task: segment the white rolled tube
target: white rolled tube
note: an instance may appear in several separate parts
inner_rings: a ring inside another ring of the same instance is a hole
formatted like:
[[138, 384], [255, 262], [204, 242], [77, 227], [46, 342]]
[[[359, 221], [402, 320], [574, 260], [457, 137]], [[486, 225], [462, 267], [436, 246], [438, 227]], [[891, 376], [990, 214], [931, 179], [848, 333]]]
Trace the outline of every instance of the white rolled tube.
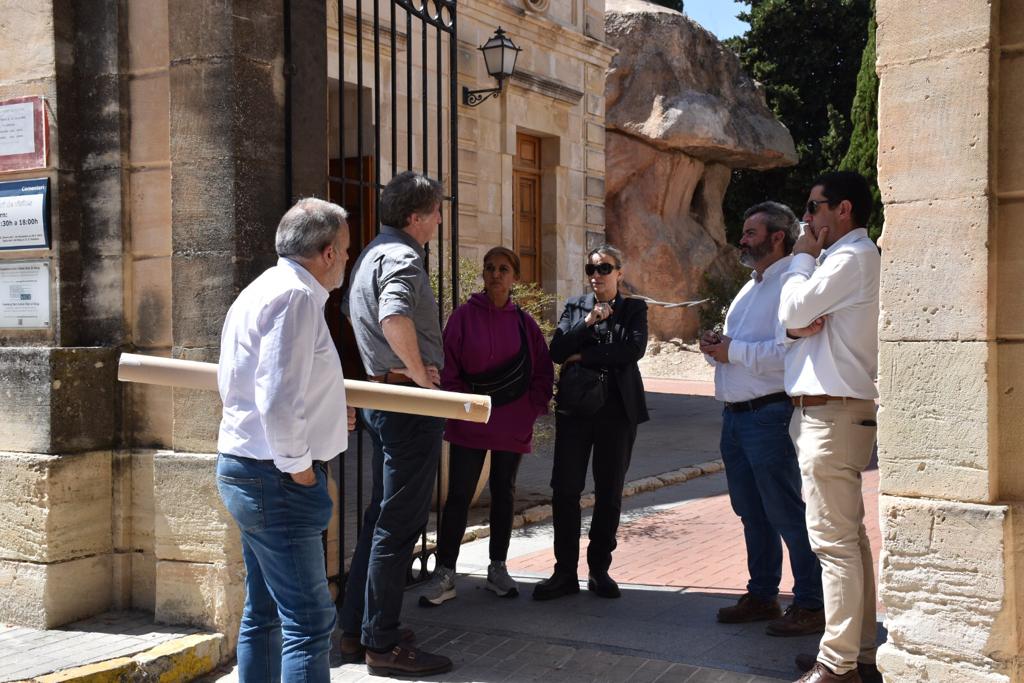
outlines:
[[[490, 396], [433, 390], [401, 385], [393, 385], [345, 379], [347, 403], [354, 407], [485, 423], [489, 420], [491, 409]], [[143, 383], [200, 390], [217, 390], [217, 364], [211, 363], [122, 353], [119, 360], [118, 377], [119, 381]]]

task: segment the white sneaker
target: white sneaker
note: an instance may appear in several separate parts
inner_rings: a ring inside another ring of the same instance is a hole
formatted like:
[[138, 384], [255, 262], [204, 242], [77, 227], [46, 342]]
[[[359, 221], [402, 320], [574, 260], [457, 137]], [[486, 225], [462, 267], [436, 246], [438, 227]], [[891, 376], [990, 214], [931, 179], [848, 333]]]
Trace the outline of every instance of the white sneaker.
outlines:
[[512, 598], [518, 596], [519, 593], [517, 584], [508, 573], [505, 561], [492, 561], [488, 567], [486, 588], [494, 593], [499, 597]]
[[455, 582], [455, 573], [453, 569], [438, 565], [429, 581], [422, 590], [419, 599], [420, 606], [427, 607], [438, 606], [456, 597]]

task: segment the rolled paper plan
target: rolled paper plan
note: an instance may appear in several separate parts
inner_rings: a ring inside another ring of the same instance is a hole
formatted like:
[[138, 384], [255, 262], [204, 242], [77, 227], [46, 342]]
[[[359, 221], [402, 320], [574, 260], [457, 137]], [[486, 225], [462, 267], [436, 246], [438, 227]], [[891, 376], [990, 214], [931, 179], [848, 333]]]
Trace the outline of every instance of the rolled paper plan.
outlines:
[[[387, 384], [345, 379], [347, 403], [353, 407], [487, 423], [491, 410], [491, 400], [489, 396], [426, 389], [402, 385]], [[120, 381], [152, 384], [191, 389], [217, 391], [217, 364], [211, 363], [122, 353], [119, 360], [118, 377]]]

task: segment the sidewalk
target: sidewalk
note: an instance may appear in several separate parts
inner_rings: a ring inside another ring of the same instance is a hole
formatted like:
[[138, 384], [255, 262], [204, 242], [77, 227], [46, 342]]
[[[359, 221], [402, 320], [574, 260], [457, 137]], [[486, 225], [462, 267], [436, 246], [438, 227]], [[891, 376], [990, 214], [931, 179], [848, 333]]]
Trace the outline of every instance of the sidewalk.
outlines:
[[[530, 600], [532, 584], [548, 575], [553, 565], [551, 524], [528, 525], [514, 531], [508, 565], [522, 587], [517, 600], [498, 600], [484, 588], [489, 547], [486, 538], [463, 545], [459, 563], [458, 599], [436, 609], [419, 608], [416, 588], [406, 592], [403, 618], [417, 633], [420, 646], [452, 656], [456, 669], [434, 681], [593, 681], [762, 683], [795, 680], [794, 654], [816, 651], [817, 637], [778, 639], [763, 635], [763, 624], [717, 625], [714, 613], [744, 591], [746, 573], [741, 524], [730, 509], [724, 476], [721, 472], [666, 486], [673, 478], [657, 480], [658, 488], [626, 498], [612, 573], [624, 588], [622, 600], [601, 600], [586, 592], [544, 604]], [[133, 680], [143, 671], [159, 671], [161, 681], [184, 681], [210, 669], [194, 656], [215, 657], [223, 635], [195, 633], [194, 629], [153, 627], [150, 615], [110, 614], [54, 631], [35, 631], [0, 626], [0, 680], [66, 681], [71, 680]], [[642, 428], [627, 480], [655, 481], [655, 475], [718, 458], [719, 407], [710, 397], [648, 393], [653, 420]], [[524, 460], [521, 485], [538, 495], [546, 492], [551, 460], [542, 455]], [[876, 557], [880, 546], [877, 513], [877, 471], [865, 472], [864, 491], [868, 527]], [[331, 681], [388, 681], [368, 675], [364, 665], [344, 665], [334, 656]], [[708, 391], [707, 382], [688, 387], [668, 379], [648, 383], [649, 392]], [[226, 683], [238, 680], [231, 667], [199, 680]], [[75, 673], [39, 674], [102, 660]], [[792, 586], [788, 566], [784, 567], [783, 589]], [[522, 505], [548, 501], [547, 494]], [[477, 508], [476, 519], [486, 516], [486, 509]], [[589, 522], [589, 510], [584, 512], [584, 530]]]
[[[459, 559], [458, 598], [438, 608], [419, 608], [417, 588], [407, 590], [402, 620], [416, 631], [420, 646], [452, 657], [456, 669], [432, 681], [523, 681], [580, 682], [584, 681], [764, 683], [795, 680], [799, 675], [792, 663], [797, 652], [815, 653], [819, 637], [773, 638], [763, 634], [764, 624], [723, 625], [715, 622], [716, 609], [733, 603], [746, 584], [745, 556], [740, 524], [729, 507], [724, 474], [714, 474], [628, 498], [611, 573], [620, 581], [624, 596], [619, 600], [602, 600], [586, 592], [547, 603], [530, 600], [532, 584], [549, 574], [553, 561], [551, 524], [534, 525], [514, 531], [508, 565], [521, 587], [520, 597], [501, 601], [484, 589], [488, 553], [487, 538], [464, 545]], [[864, 495], [873, 550], [878, 553], [877, 470], [865, 473]], [[369, 676], [364, 665], [334, 663], [331, 680], [344, 683], [383, 681], [390, 679]], [[234, 671], [206, 679], [211, 683], [234, 683]], [[788, 567], [782, 588], [792, 587]]]
[[[645, 378], [646, 396], [651, 420], [640, 426], [628, 475], [628, 480], [638, 480], [720, 458], [718, 445], [721, 420], [721, 406], [713, 397], [713, 382]], [[550, 480], [553, 450], [554, 418], [549, 414], [538, 421], [534, 453], [523, 457], [517, 479], [516, 513], [520, 513], [529, 508], [550, 503]], [[350, 555], [355, 542], [357, 511], [361, 509], [357, 496], [357, 444], [353, 435], [347, 454], [343, 455], [346, 485], [343, 499], [345, 506], [345, 554]], [[470, 512], [469, 526], [485, 523], [488, 515], [489, 492], [485, 487], [477, 503]], [[369, 436], [364, 438], [363, 505], [369, 500], [371, 449]], [[428, 529], [436, 528], [433, 507]], [[588, 472], [588, 490], [593, 487], [592, 477]]]

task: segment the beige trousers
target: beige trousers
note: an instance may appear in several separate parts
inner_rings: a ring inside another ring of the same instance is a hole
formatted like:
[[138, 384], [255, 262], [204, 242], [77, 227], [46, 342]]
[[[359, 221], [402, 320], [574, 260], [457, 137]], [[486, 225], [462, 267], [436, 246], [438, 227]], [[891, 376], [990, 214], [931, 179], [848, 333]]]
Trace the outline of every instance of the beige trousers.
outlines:
[[854, 669], [858, 661], [874, 663], [876, 648], [876, 592], [872, 555], [864, 524], [864, 508], [860, 475], [870, 462], [876, 435], [874, 401], [849, 399], [795, 410], [790, 424], [790, 434], [798, 452], [810, 545], [821, 562], [826, 629], [820, 643], [818, 659], [840, 675]]

